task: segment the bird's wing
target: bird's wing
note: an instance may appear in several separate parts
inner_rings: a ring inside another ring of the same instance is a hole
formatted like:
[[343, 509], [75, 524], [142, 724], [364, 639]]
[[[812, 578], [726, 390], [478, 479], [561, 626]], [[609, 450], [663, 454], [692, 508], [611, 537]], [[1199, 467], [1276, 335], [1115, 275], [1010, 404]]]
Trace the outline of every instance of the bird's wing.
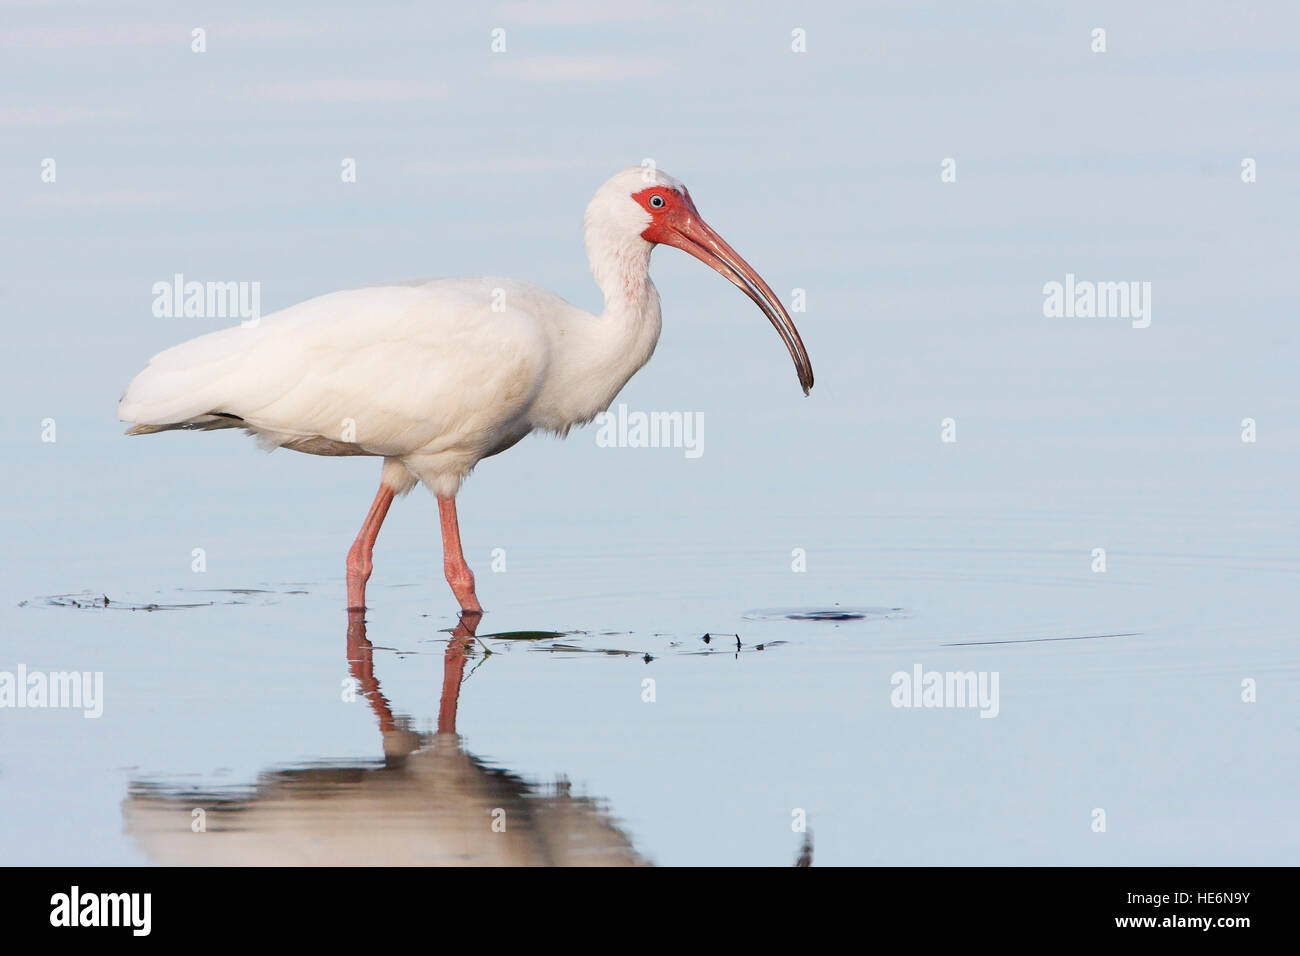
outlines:
[[157, 354], [128, 387], [118, 408], [121, 420], [146, 425], [176, 424], [216, 414], [237, 416], [255, 429], [287, 436], [316, 436], [353, 443], [373, 454], [397, 456], [493, 438], [491, 432], [525, 413], [544, 379], [549, 362], [549, 340], [542, 320], [532, 311], [510, 306], [511, 299], [536, 303], [537, 297], [518, 283], [514, 294], [495, 295], [506, 280], [470, 279], [362, 288], [319, 297], [262, 319], [256, 326], [231, 328], [199, 337]]

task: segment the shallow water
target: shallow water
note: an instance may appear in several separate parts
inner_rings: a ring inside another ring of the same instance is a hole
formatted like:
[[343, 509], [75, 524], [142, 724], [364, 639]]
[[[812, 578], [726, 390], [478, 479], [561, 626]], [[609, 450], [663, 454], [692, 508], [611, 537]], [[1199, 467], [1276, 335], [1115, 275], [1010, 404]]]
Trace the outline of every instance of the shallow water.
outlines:
[[[453, 43], [437, 67], [455, 95], [424, 103], [281, 103], [242, 98], [249, 83], [278, 81], [267, 61], [385, 50], [385, 70], [425, 81], [428, 35], [481, 35], [479, 21], [429, 22], [415, 9], [380, 25], [340, 7], [329, 28], [193, 64], [152, 46], [7, 50], [11, 84], [96, 109], [143, 104], [130, 121], [14, 127], [25, 156], [66, 156], [77, 177], [53, 203], [23, 161], [0, 159], [17, 190], [5, 199], [6, 400], [0, 670], [102, 672], [103, 710], [0, 708], [0, 861], [98, 864], [228, 860], [792, 865], [810, 841], [813, 864], [1294, 864], [1300, 857], [1300, 672], [1296, 651], [1300, 452], [1293, 270], [1299, 195], [1282, 170], [1297, 153], [1295, 59], [1279, 45], [1296, 27], [1287, 8], [1180, 15], [1110, 8], [1111, 59], [1088, 59], [1086, 23], [1026, 6], [932, 23], [911, 3], [812, 19], [808, 59], [791, 62], [783, 9], [659, 23], [532, 24], [528, 48], [636, 55], [652, 42], [708, 71], [702, 85], [671, 69], [653, 80], [676, 109], [645, 123], [595, 123], [640, 90], [637, 79], [523, 84]], [[777, 336], [737, 290], [671, 249], [654, 255], [666, 326], [657, 354], [617, 400], [633, 408], [702, 414], [704, 450], [599, 447], [592, 428], [528, 441], [481, 465], [461, 493], [461, 528], [487, 614], [465, 646], [442, 575], [435, 502], [421, 489], [395, 505], [377, 544], [364, 637], [344, 609], [343, 559], [378, 482], [378, 463], [262, 452], [234, 433], [122, 437], [114, 401], [149, 354], [224, 323], [153, 318], [149, 286], [176, 273], [261, 281], [267, 311], [331, 289], [420, 274], [520, 274], [594, 308], [576, 226], [583, 202], [608, 173], [643, 157], [649, 141], [716, 227], [779, 289], [808, 289], [808, 311], [795, 314], [818, 378], [805, 400]], [[1044, 318], [1042, 288], [1066, 275], [1154, 283], [1153, 323]], [[996, 682], [996, 706], [895, 706], [917, 669]], [[372, 144], [357, 191], [340, 197], [336, 165], [359, 141]], [[109, 101], [85, 100], [87, 63], [114, 81]], [[200, 138], [158, 117], [205, 115]], [[1239, 182], [1239, 157], [1258, 154], [1260, 182]], [[959, 181], [939, 183], [939, 160], [957, 153]], [[1258, 441], [1242, 442], [1242, 419], [1258, 422]], [[516, 163], [527, 133], [538, 157]], [[784, 132], [777, 156], [766, 121]]]
[[[615, 854], [617, 862], [791, 864], [802, 845], [791, 814], [806, 812], [816, 863], [1291, 862], [1297, 850], [1293, 615], [1295, 559], [1283, 551], [1295, 523], [1247, 510], [1154, 515], [1016, 513], [782, 516], [761, 532], [746, 528], [750, 507], [699, 506], [699, 517], [618, 511], [575, 524], [500, 490], [495, 511], [468, 494], [465, 523], [488, 612], [470, 649], [455, 717], [456, 747], [438, 734], [454, 605], [437, 575], [435, 507], [418, 494], [397, 507], [381, 540], [367, 620], [374, 691], [349, 699], [359, 655], [343, 605], [341, 562], [348, 522], [328, 516], [333, 535], [310, 524], [274, 534], [230, 497], [212, 506], [220, 530], [188, 538], [175, 555], [142, 515], [159, 504], [118, 487], [115, 514], [65, 528], [66, 539], [101, 541], [103, 567], [87, 559], [73, 582], [109, 596], [109, 607], [37, 599], [5, 610], [9, 655], [33, 668], [104, 671], [104, 716], [91, 721], [64, 710], [6, 712], [4, 806], [6, 858], [31, 862], [223, 861], [232, 851], [219, 842], [189, 843], [192, 809], [206, 807], [212, 837], [225, 833], [221, 807], [241, 806], [239, 838], [275, 828], [240, 859], [483, 862], [552, 862], [556, 835]], [[974, 709], [893, 707], [893, 674], [923, 670], [997, 673], [999, 698], [994, 720]], [[394, 727], [424, 735], [406, 748], [454, 762], [456, 773], [385, 768], [386, 720], [372, 704], [382, 694]], [[523, 829], [549, 827], [521, 851], [486, 839], [496, 808]], [[47, 536], [25, 576], [68, 576], [59, 559], [70, 545]], [[1108, 571], [1093, 573], [1085, 525], [1110, 527]], [[155, 590], [130, 587], [148, 562], [173, 566]], [[210, 540], [208, 572], [190, 572], [189, 542]], [[787, 544], [808, 546], [808, 571], [791, 572]], [[290, 510], [299, 492], [271, 480], [266, 491]], [[125, 536], [154, 544], [118, 556], [107, 546]], [[506, 547], [506, 572], [489, 571], [488, 543]], [[224, 459], [257, 461], [260, 453], [229, 441]], [[555, 781], [581, 806], [555, 810]], [[1259, 702], [1241, 702], [1244, 678], [1258, 682]], [[1093, 809], [1106, 809], [1107, 833], [1090, 832]], [[389, 774], [404, 781], [368, 787], [358, 779]], [[313, 814], [295, 817], [286, 786]], [[277, 570], [311, 573], [293, 582], [268, 577]]]

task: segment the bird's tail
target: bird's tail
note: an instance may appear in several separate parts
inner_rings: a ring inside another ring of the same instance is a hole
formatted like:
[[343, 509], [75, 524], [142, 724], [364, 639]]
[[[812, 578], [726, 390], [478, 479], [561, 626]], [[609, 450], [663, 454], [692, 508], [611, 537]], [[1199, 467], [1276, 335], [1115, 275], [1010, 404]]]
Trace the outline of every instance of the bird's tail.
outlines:
[[182, 422], [162, 424], [136, 424], [126, 430], [125, 434], [129, 436], [143, 435], [172, 430], [211, 430], [242, 427], [245, 421], [238, 416], [221, 413], [215, 413], [196, 417]]

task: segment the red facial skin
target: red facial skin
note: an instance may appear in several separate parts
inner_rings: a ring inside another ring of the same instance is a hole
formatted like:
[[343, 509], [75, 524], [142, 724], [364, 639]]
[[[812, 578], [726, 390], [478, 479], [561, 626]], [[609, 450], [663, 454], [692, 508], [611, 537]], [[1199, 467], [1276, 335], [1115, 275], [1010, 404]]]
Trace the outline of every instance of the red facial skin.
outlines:
[[[703, 222], [684, 186], [680, 192], [670, 187], [655, 186], [633, 194], [632, 198], [640, 204], [653, 219], [641, 235], [646, 241], [680, 246], [679, 242], [674, 242], [674, 237], [689, 229], [692, 222]], [[652, 196], [660, 196], [665, 203], [657, 208], [651, 205]]]
[[[813, 383], [811, 364], [798, 332], [778, 297], [752, 267], [731, 248], [700, 216], [685, 187], [653, 186], [632, 194], [632, 198], [651, 216], [651, 222], [640, 235], [648, 242], [672, 245], [692, 255], [720, 273], [744, 292], [764, 312], [783, 339], [794, 361], [802, 388], [807, 395]], [[661, 197], [664, 203], [657, 207], [651, 203], [654, 197]]]

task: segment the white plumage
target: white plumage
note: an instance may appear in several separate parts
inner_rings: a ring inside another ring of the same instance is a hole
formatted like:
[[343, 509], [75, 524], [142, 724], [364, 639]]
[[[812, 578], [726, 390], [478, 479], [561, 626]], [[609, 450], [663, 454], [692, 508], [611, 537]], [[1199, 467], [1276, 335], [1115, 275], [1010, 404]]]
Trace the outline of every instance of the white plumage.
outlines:
[[[763, 307], [788, 344], [806, 390], [812, 383], [807, 357], [790, 320], [765, 284], [699, 217], [684, 186], [660, 172], [637, 167], [617, 174], [596, 192], [585, 217], [586, 244], [592, 272], [605, 297], [605, 313], [593, 316], [538, 286], [505, 278], [442, 279], [374, 286], [321, 296], [265, 317], [252, 327], [234, 327], [199, 337], [158, 354], [129, 385], [119, 405], [119, 418], [134, 425], [129, 435], [172, 429], [245, 428], [264, 445], [323, 455], [371, 455], [386, 458], [380, 496], [400, 494], [422, 481], [444, 504], [452, 501], [465, 477], [480, 459], [505, 450], [535, 429], [564, 433], [606, 409], [630, 377], [651, 357], [660, 333], [660, 300], [648, 273], [650, 251], [658, 241], [680, 246], [720, 271]], [[369, 548], [388, 505], [385, 501], [372, 528], [369, 518], [353, 550], [366, 552], [357, 572], [369, 576]], [[447, 551], [448, 574], [464, 565], [456, 537], [456, 556]]]
[[[230, 328], [191, 340], [157, 355], [129, 386], [119, 408], [122, 419], [147, 426], [183, 423], [198, 427], [246, 427], [270, 447], [282, 445], [318, 454], [365, 454], [397, 459], [409, 470], [407, 488], [419, 478], [440, 495], [452, 496], [476, 461], [515, 442], [534, 428], [564, 429], [601, 409], [557, 409], [555, 399], [536, 410], [561, 339], [576, 324], [597, 322], [543, 289], [501, 278], [433, 280], [425, 283], [364, 288], [322, 296], [263, 318], [257, 326]], [[507, 304], [505, 311], [493, 311], [494, 290]]]

